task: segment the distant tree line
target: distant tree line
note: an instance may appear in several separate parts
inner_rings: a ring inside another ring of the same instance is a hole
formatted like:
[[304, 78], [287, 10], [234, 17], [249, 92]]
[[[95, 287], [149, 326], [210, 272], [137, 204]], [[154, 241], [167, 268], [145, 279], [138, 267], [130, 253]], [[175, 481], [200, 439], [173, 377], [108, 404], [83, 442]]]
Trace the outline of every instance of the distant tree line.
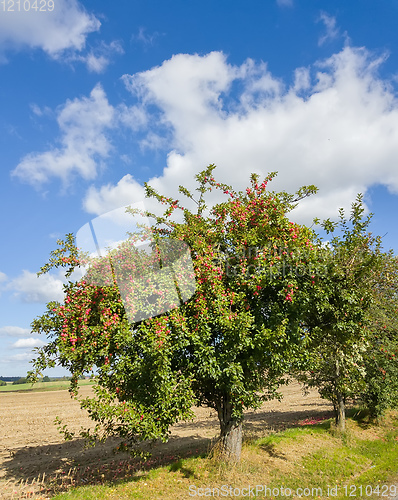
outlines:
[[1, 381], [8, 382], [13, 382], [20, 379], [22, 377], [9, 377], [1, 376], [0, 379], [0, 383]]
[[[7, 382], [11, 382], [14, 384], [12, 385], [18, 384], [29, 383], [29, 380], [27, 380], [27, 377], [5, 377], [1, 376], [0, 379], [0, 386], [4, 386]], [[65, 377], [67, 376], [59, 377], [54, 377], [44, 376], [41, 382], [61, 381], [59, 380], [70, 381], [72, 377]]]

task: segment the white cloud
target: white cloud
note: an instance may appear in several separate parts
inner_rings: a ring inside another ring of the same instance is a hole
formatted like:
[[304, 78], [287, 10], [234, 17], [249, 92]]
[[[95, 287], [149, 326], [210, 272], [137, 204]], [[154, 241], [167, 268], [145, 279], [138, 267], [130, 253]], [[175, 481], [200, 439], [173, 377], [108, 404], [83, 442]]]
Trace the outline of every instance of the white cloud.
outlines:
[[230, 85], [236, 76], [237, 69], [227, 64], [225, 55], [217, 51], [204, 56], [179, 54], [174, 56], [160, 66], [148, 71], [134, 75], [124, 75], [122, 79], [129, 90], [142, 99], [143, 103], [156, 103], [163, 112], [163, 122], [175, 127], [188, 126], [188, 130], [197, 129], [200, 123], [203, 127], [211, 125], [215, 120], [219, 121], [221, 108], [220, 93], [228, 91]]
[[52, 177], [59, 177], [67, 184], [74, 172], [86, 179], [92, 179], [96, 177], [98, 166], [98, 162], [107, 157], [111, 149], [111, 145], [106, 135], [106, 130], [113, 126], [114, 108], [109, 104], [104, 91], [98, 83], [88, 97], [77, 98], [72, 101], [68, 100], [64, 106], [58, 111], [57, 121], [62, 134], [60, 140], [61, 146], [49, 150], [43, 153], [33, 153], [26, 155], [12, 172], [12, 175], [27, 183], [38, 186], [46, 182]]
[[8, 278], [8, 276], [4, 273], [0, 271], [0, 297], [3, 290], [4, 290], [6, 285], [4, 284], [7, 282]]
[[10, 347], [14, 349], [29, 348], [41, 347], [45, 345], [46, 345], [46, 343], [39, 339], [35, 338], [23, 338], [25, 339], [20, 339], [10, 346]]
[[144, 107], [139, 105], [127, 106], [123, 103], [119, 105], [117, 110], [118, 114], [118, 118], [121, 124], [135, 132], [141, 129], [146, 127], [148, 123], [148, 117]]
[[[131, 206], [139, 208], [143, 211], [148, 211], [159, 216], [163, 214], [165, 207], [153, 199], [146, 199], [145, 194], [144, 187], [140, 184], [129, 174], [126, 174], [116, 185], [108, 184], [98, 189], [91, 187], [87, 192], [83, 204], [84, 209], [89, 213], [97, 215], [102, 215], [113, 210], [123, 207]], [[147, 219], [138, 215], [134, 217], [127, 213], [126, 220], [126, 224], [140, 223], [152, 225], [154, 222], [153, 218]], [[108, 229], [105, 231], [110, 234], [112, 232]], [[86, 252], [89, 249], [85, 247]]]
[[86, 60], [87, 66], [90, 72], [101, 73], [105, 70], [109, 63], [109, 59], [102, 55], [97, 56], [92, 52], [87, 56]]
[[103, 73], [112, 60], [116, 54], [123, 54], [124, 51], [120, 42], [115, 40], [108, 44], [101, 42], [95, 49], [91, 49], [89, 53], [85, 55], [80, 55], [74, 54], [66, 59], [66, 60], [71, 62], [78, 61], [82, 62], [86, 64], [87, 68], [90, 72], [99, 73]]
[[85, 48], [86, 39], [88, 34], [99, 30], [101, 23], [94, 15], [88, 13], [82, 4], [76, 0], [55, 0], [53, 11], [37, 12], [33, 9], [26, 11], [22, 8], [19, 12], [9, 13], [3, 13], [0, 17], [0, 43], [4, 50], [20, 50], [26, 48], [41, 49], [54, 59], [60, 57], [65, 50], [75, 50], [80, 51]]
[[318, 45], [323, 45], [326, 41], [335, 39], [339, 35], [339, 31], [336, 26], [336, 21], [335, 17], [329, 15], [325, 12], [321, 12], [319, 17], [319, 21], [323, 22], [325, 27], [326, 33], [318, 39]]
[[0, 327], [0, 336], [7, 336], [16, 337], [25, 336], [29, 334], [30, 334], [30, 330], [25, 328], [23, 328], [16, 326], [3, 326], [5, 327]]
[[[307, 68], [298, 68], [295, 72], [294, 84], [290, 87], [269, 73], [265, 64], [258, 64], [248, 61], [238, 67], [229, 65], [222, 53], [214, 52], [204, 56], [180, 54], [145, 72], [122, 77], [126, 86], [146, 109], [148, 136], [169, 134], [167, 165], [162, 176], [150, 179], [149, 183], [162, 193], [182, 199], [177, 190], [179, 184], [195, 189], [194, 174], [212, 162], [218, 166], [215, 176], [240, 190], [247, 186], [251, 171], [264, 176], [275, 169], [279, 174], [272, 184], [272, 189], [294, 191], [303, 184], [316, 184], [320, 190], [319, 194], [306, 201], [301, 209], [301, 216], [336, 217], [339, 206], [348, 209], [356, 194], [377, 183], [385, 184], [391, 192], [398, 193], [398, 171], [395, 166], [398, 155], [398, 103], [393, 87], [379, 76], [378, 70], [385, 58], [375, 58], [367, 49], [347, 46], [338, 53]], [[84, 204], [87, 211], [99, 214], [128, 202], [144, 200], [143, 191], [131, 176], [126, 176], [116, 185], [89, 189]]]
[[86, 197], [83, 203], [84, 209], [89, 213], [99, 215], [119, 207], [129, 205], [143, 200], [144, 196], [144, 191], [142, 186], [129, 174], [127, 174], [115, 185], [110, 184], [103, 186], [98, 190], [92, 187], [88, 190]]
[[151, 33], [153, 34], [147, 34], [146, 32], [146, 28], [142, 27], [140, 27], [137, 35], [132, 35], [131, 39], [135, 41], [137, 41], [141, 43], [145, 46], [153, 46], [155, 41], [160, 35], [160, 33], [156, 32]]
[[[346, 215], [348, 215], [350, 210], [351, 204], [355, 200], [358, 193], [366, 191], [366, 187], [362, 185], [354, 183], [346, 188], [342, 186], [339, 190], [328, 192], [323, 188], [316, 196], [302, 200], [294, 211], [294, 221], [304, 224], [309, 224], [316, 217], [337, 219], [337, 209], [343, 207], [346, 211]], [[365, 211], [368, 212], [368, 211], [365, 207]]]
[[[320, 190], [319, 194], [306, 201], [296, 212], [298, 217], [335, 217], [340, 206], [348, 209], [356, 194], [377, 183], [385, 185], [392, 192], [398, 193], [398, 172], [395, 165], [398, 152], [398, 102], [393, 85], [379, 76], [379, 69], [386, 57], [376, 57], [364, 48], [346, 47], [326, 60], [314, 62], [310, 67], [294, 69], [292, 86], [271, 74], [265, 64], [248, 60], [239, 66], [228, 64], [226, 56], [218, 51], [203, 56], [180, 54], [147, 71], [122, 77], [127, 89], [133, 94], [135, 101], [131, 106], [121, 104], [113, 108], [109, 103], [102, 88], [97, 85], [89, 97], [68, 101], [58, 113], [62, 147], [25, 157], [14, 171], [14, 175], [28, 178], [32, 184], [40, 184], [54, 175], [67, 181], [73, 172], [88, 180], [95, 178], [99, 166], [112, 148], [105, 131], [119, 127], [126, 127], [143, 148], [162, 148], [167, 154], [167, 165], [161, 176], [149, 179], [149, 183], [160, 192], [184, 200], [177, 190], [180, 184], [195, 191], [194, 175], [210, 163], [217, 164], [216, 177], [240, 190], [247, 186], [251, 171], [264, 176], [272, 170], [280, 172], [272, 184], [272, 189], [294, 191], [304, 184], [316, 184]], [[130, 175], [126, 175], [118, 183], [89, 189], [83, 203], [87, 212], [98, 215], [123, 205], [143, 201], [148, 210], [154, 211], [155, 202], [145, 199], [143, 187]]]
[[120, 159], [127, 165], [131, 165], [132, 161], [131, 157], [127, 156], [129, 155], [123, 154], [121, 156], [120, 154]]
[[52, 111], [50, 107], [46, 106], [41, 107], [35, 103], [30, 103], [29, 106], [32, 112], [35, 116], [40, 118], [41, 117], [46, 116], [52, 119], [55, 115], [53, 111]]
[[46, 303], [50, 301], [62, 301], [64, 296], [63, 291], [63, 284], [64, 282], [61, 272], [58, 278], [49, 274], [42, 275], [38, 277], [37, 274], [26, 270], [23, 270], [22, 274], [11, 281], [7, 286], [8, 289], [14, 292], [14, 296], [23, 302], [30, 303]]
[[42, 116], [43, 115], [43, 111], [41, 109], [37, 104], [33, 103], [29, 105], [33, 113], [38, 116]]
[[310, 72], [308, 68], [297, 68], [294, 73], [294, 84], [293, 91], [297, 94], [298, 94], [302, 91], [307, 91], [309, 88], [310, 90], [311, 82]]
[[[31, 361], [33, 357], [33, 355], [32, 351], [27, 351], [29, 352], [22, 352], [0, 358], [0, 362], [1, 364], [6, 363], [17, 363], [26, 361], [27, 362]], [[32, 367], [28, 368], [23, 365], [19, 365], [21, 366], [17, 368], [13, 366], [14, 369], [17, 369], [21, 371], [26, 371]]]

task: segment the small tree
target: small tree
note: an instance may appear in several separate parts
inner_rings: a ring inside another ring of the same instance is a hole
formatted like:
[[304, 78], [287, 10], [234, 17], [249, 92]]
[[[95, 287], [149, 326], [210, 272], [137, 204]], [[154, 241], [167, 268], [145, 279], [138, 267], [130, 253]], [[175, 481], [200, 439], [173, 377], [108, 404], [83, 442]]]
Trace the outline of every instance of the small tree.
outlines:
[[[106, 435], [118, 435], [130, 444], [143, 439], [167, 438], [169, 427], [179, 420], [192, 417], [192, 405], [204, 405], [216, 410], [219, 419], [221, 451], [226, 459], [240, 460], [244, 408], [258, 408], [264, 400], [280, 396], [277, 391], [287, 371], [298, 364], [306, 341], [301, 324], [301, 312], [313, 283], [311, 264], [315, 256], [312, 230], [289, 221], [286, 215], [299, 200], [316, 191], [313, 186], [303, 188], [295, 195], [267, 191], [273, 173], [260, 184], [256, 175], [252, 175], [250, 187], [244, 192], [236, 192], [229, 186], [216, 182], [212, 175], [215, 166], [211, 165], [197, 176], [199, 200], [181, 185], [180, 192], [198, 205], [195, 214], [182, 206], [180, 201], [162, 196], [146, 185], [146, 195], [168, 206], [163, 217], [155, 217], [153, 236], [158, 245], [166, 241], [184, 241], [190, 248], [197, 290], [191, 299], [158, 316], [131, 323], [127, 309], [134, 307], [135, 301], [129, 300], [131, 290], [124, 291], [125, 306], [112, 278], [122, 269], [127, 269], [127, 276], [150, 266], [149, 258], [136, 250], [127, 253], [129, 241], [113, 251], [111, 260], [101, 259], [95, 262], [86, 278], [66, 286], [64, 303], [49, 303], [46, 314], [32, 322], [32, 331], [52, 335], [53, 341], [39, 350], [39, 356], [35, 361], [35, 373], [58, 362], [73, 373], [71, 391], [77, 395], [77, 377], [97, 367], [95, 397], [83, 400], [81, 404], [98, 424], [93, 437], [99, 438], [100, 427]], [[41, 271], [46, 272], [52, 267], [67, 266], [69, 274], [79, 262], [72, 235], [68, 236]], [[208, 210], [204, 200], [205, 193], [213, 189], [220, 190], [228, 199]], [[139, 307], [151, 308], [156, 300], [163, 300], [163, 288], [151, 290], [150, 299]], [[183, 223], [172, 222], [171, 217], [175, 209], [183, 213]], [[95, 286], [93, 277], [105, 277], [102, 286]], [[148, 277], [147, 288], [152, 286]]]
[[[368, 315], [374, 300], [373, 292], [381, 264], [380, 239], [367, 232], [371, 217], [363, 218], [362, 195], [358, 195], [357, 200], [353, 203], [350, 219], [345, 219], [344, 210], [340, 209], [340, 220], [338, 224], [327, 220], [322, 224], [327, 233], [333, 236], [330, 242], [324, 244], [319, 254], [318, 272], [312, 298], [308, 304], [306, 323], [309, 334], [309, 345], [312, 362], [311, 369], [300, 374], [298, 378], [310, 387], [317, 387], [321, 396], [333, 403], [337, 427], [343, 432], [345, 429], [345, 406], [347, 398], [359, 395], [366, 387], [365, 377], [366, 371], [365, 354], [369, 347], [369, 330], [367, 326]], [[340, 228], [340, 235], [335, 235], [336, 228]]]
[[373, 290], [373, 303], [368, 315], [368, 325], [370, 340], [369, 346], [366, 352], [365, 361], [366, 374], [365, 378], [366, 386], [361, 395], [361, 399], [369, 409], [372, 417], [380, 419], [387, 409], [398, 407], [398, 274], [398, 259], [391, 251], [383, 255], [382, 265]]

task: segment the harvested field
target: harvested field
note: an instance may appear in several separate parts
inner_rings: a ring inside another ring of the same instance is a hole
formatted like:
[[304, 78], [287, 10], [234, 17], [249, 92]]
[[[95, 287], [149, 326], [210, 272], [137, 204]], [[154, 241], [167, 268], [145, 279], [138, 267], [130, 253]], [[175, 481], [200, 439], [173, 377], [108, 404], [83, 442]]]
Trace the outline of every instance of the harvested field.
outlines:
[[[94, 448], [85, 449], [81, 440], [74, 440], [65, 442], [54, 424], [56, 415], [74, 431], [79, 431], [81, 427], [89, 427], [93, 424], [80, 409], [78, 402], [71, 399], [67, 390], [62, 391], [23, 393], [0, 393], [0, 498], [30, 498], [22, 493], [38, 492], [43, 475], [48, 479], [65, 477], [64, 483], [84, 484], [88, 476], [96, 480], [107, 479], [114, 476], [114, 463], [131, 472], [132, 462], [125, 456], [112, 454], [115, 443], [109, 442]], [[260, 410], [246, 413], [245, 434], [254, 437], [262, 435], [272, 430], [278, 430], [295, 425], [300, 421], [311, 418], [332, 416], [332, 408], [329, 403], [319, 398], [316, 390], [304, 397], [299, 384], [293, 383], [281, 390], [284, 396], [282, 402], [274, 401], [266, 402]], [[173, 429], [170, 441], [166, 444], [155, 445], [152, 450], [154, 459], [150, 462], [173, 460], [176, 454], [194, 453], [207, 450], [211, 441], [219, 432], [217, 419], [214, 411], [203, 408], [195, 408], [195, 421], [177, 424]], [[90, 393], [91, 387], [83, 386], [80, 393], [85, 396]], [[34, 498], [48, 498], [45, 494]], [[23, 481], [25, 486], [15, 486]], [[96, 470], [96, 475], [87, 473]]]

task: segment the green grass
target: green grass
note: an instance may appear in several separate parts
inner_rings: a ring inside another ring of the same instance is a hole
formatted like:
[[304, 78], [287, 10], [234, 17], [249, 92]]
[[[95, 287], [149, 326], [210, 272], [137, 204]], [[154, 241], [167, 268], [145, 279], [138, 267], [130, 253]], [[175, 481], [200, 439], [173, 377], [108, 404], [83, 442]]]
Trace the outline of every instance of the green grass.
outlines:
[[[308, 488], [309, 494], [304, 494], [302, 498], [387, 498], [380, 489], [378, 495], [376, 487], [398, 481], [398, 413], [391, 413], [380, 426], [371, 425], [365, 418], [348, 419], [346, 434], [339, 434], [335, 429], [331, 420], [320, 423], [288, 429], [282, 432], [269, 435], [254, 441], [247, 440], [243, 446], [241, 462], [234, 466], [228, 466], [205, 454], [171, 460], [167, 465], [147, 467], [137, 471], [132, 470], [116, 481], [74, 488], [67, 492], [56, 496], [53, 500], [89, 500], [93, 499], [120, 500], [134, 499], [147, 500], [158, 498], [173, 500], [209, 496], [212, 488], [219, 488], [219, 497], [232, 498], [249, 498], [248, 491], [241, 488], [257, 485], [277, 490], [281, 496], [281, 488], [289, 488], [292, 492], [289, 498], [294, 498], [297, 488]], [[221, 486], [240, 488], [243, 495], [221, 494]], [[264, 498], [264, 491], [259, 491], [258, 498]], [[270, 493], [267, 498], [278, 496]], [[84, 481], [90, 482], [88, 475]], [[211, 488], [207, 490], [197, 488]]]
[[[5, 386], [0, 386], [0, 392], [38, 392], [59, 390], [68, 389], [71, 382], [67, 381], [59, 380], [61, 381], [45, 382], [39, 382], [35, 384], [28, 383], [24, 384], [15, 384], [9, 383]], [[92, 383], [90, 380], [82, 380], [78, 382], [80, 386], [88, 385]]]

